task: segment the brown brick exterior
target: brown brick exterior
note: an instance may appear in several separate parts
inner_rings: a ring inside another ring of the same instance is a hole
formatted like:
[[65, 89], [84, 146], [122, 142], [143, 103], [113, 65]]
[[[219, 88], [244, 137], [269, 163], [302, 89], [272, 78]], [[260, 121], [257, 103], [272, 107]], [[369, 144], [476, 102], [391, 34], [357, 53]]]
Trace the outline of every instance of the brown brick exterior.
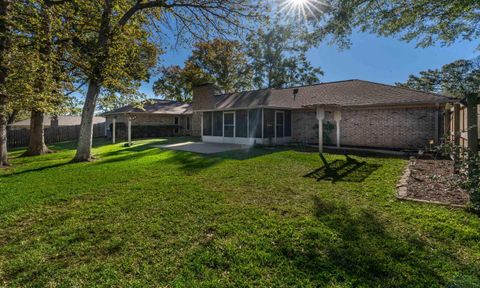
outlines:
[[192, 106], [194, 111], [197, 110], [203, 110], [214, 109], [215, 107], [215, 96], [214, 98], [215, 90], [213, 84], [203, 84], [205, 85], [195, 86], [193, 89], [193, 99]]
[[[435, 108], [382, 108], [376, 109], [346, 110], [342, 111], [341, 130], [340, 139], [341, 145], [350, 146], [359, 146], [381, 148], [406, 148], [411, 149], [422, 148], [428, 145], [428, 141], [435, 138]], [[292, 113], [293, 136], [293, 140], [300, 142], [318, 143], [318, 122], [314, 111], [302, 110], [297, 110]], [[324, 122], [332, 122], [332, 114], [327, 112]], [[329, 135], [333, 141], [330, 145], [335, 143], [335, 129]]]

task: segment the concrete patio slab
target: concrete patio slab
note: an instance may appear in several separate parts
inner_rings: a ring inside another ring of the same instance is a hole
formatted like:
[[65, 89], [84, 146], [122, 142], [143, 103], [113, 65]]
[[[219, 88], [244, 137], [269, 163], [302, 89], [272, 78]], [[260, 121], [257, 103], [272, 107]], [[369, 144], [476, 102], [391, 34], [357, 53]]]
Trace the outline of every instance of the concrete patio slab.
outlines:
[[181, 143], [170, 144], [162, 145], [154, 145], [153, 147], [172, 150], [192, 152], [202, 154], [214, 154], [223, 152], [237, 150], [246, 149], [249, 147], [245, 145], [234, 144], [218, 143], [194, 142], [183, 142]]

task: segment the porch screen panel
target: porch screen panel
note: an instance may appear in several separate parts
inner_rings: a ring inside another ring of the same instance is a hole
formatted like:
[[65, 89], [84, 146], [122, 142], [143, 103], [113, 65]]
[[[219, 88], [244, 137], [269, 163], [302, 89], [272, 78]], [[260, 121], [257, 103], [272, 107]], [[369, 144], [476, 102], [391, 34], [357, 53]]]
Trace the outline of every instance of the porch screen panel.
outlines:
[[276, 137], [284, 137], [284, 113], [281, 113], [284, 111], [279, 111], [277, 112], [276, 113]]
[[291, 112], [290, 110], [286, 110], [285, 113], [285, 137], [291, 137]]
[[212, 136], [212, 112], [203, 112], [203, 135], [208, 136]]
[[269, 109], [264, 109], [264, 138], [273, 138], [275, 135], [275, 122], [274, 124], [275, 116], [275, 110]]
[[217, 112], [213, 112], [213, 136], [223, 136], [223, 112], [221, 111]]
[[262, 113], [261, 109], [253, 109], [248, 111], [249, 117], [248, 115], [249, 127], [249, 138], [261, 138], [262, 136], [262, 130], [261, 132], [262, 126]]
[[235, 136], [238, 137], [247, 137], [247, 123], [248, 119], [247, 114], [247, 110], [239, 110], [235, 112], [236, 116], [235, 123], [236, 128], [236, 132]]
[[223, 114], [224, 124], [224, 137], [234, 137], [234, 128], [235, 130], [234, 121], [234, 115], [236, 115], [232, 112], [226, 112]]

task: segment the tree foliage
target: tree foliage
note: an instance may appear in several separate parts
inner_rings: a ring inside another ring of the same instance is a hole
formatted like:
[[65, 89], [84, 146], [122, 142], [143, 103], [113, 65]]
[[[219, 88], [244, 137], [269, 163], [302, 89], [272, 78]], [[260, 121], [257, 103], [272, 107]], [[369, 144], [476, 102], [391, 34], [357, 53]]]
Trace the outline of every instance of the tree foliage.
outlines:
[[282, 25], [275, 23], [267, 30], [261, 28], [249, 35], [247, 39], [247, 53], [251, 61], [253, 72], [253, 83], [256, 88], [281, 88], [294, 85], [305, 85], [319, 83], [318, 75], [323, 75], [323, 71], [319, 68], [313, 67], [307, 59], [306, 53], [311, 47], [308, 34], [292, 25]]
[[355, 28], [361, 31], [373, 33], [384, 36], [398, 35], [404, 41], [415, 41], [418, 47], [427, 47], [439, 43], [447, 46], [458, 40], [478, 41], [480, 34], [480, 2], [476, 0], [357, 0], [348, 1], [329, 0], [316, 2], [315, 8], [308, 11], [307, 20], [313, 27], [318, 41], [326, 37], [343, 47], [348, 47], [350, 43], [348, 37]]
[[405, 83], [395, 83], [399, 86], [407, 87], [418, 90], [437, 93], [444, 93], [459, 98], [463, 98], [470, 93], [478, 93], [478, 89], [480, 88], [480, 57], [475, 57], [477, 58], [467, 60], [461, 59], [445, 65], [438, 69], [430, 69], [425, 71], [421, 71], [418, 76], [414, 75], [410, 75], [408, 79]]
[[218, 90], [222, 93], [232, 92], [251, 88], [252, 79], [251, 72], [247, 57], [239, 41], [232, 41], [221, 39], [215, 39], [210, 41], [196, 43], [191, 55], [186, 61], [183, 68], [177, 66], [163, 67], [160, 72], [160, 77], [154, 84], [153, 88], [155, 93], [167, 99], [171, 99], [179, 101], [191, 101], [192, 89], [194, 85], [208, 82], [213, 83]]

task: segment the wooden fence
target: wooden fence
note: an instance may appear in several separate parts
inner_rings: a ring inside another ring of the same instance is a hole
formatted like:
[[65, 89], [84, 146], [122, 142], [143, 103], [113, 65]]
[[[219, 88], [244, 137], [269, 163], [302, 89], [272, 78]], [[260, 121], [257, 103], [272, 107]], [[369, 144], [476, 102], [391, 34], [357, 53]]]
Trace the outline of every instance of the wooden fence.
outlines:
[[[77, 140], [79, 136], [80, 124], [75, 126], [68, 126], [52, 127], [44, 129], [45, 136], [45, 140], [46, 144], [51, 144], [59, 142]], [[29, 138], [29, 129], [13, 129], [8, 131], [7, 137], [8, 148], [23, 147], [28, 146]], [[93, 138], [105, 137], [105, 123], [101, 123], [97, 124], [94, 124], [93, 131]]]

